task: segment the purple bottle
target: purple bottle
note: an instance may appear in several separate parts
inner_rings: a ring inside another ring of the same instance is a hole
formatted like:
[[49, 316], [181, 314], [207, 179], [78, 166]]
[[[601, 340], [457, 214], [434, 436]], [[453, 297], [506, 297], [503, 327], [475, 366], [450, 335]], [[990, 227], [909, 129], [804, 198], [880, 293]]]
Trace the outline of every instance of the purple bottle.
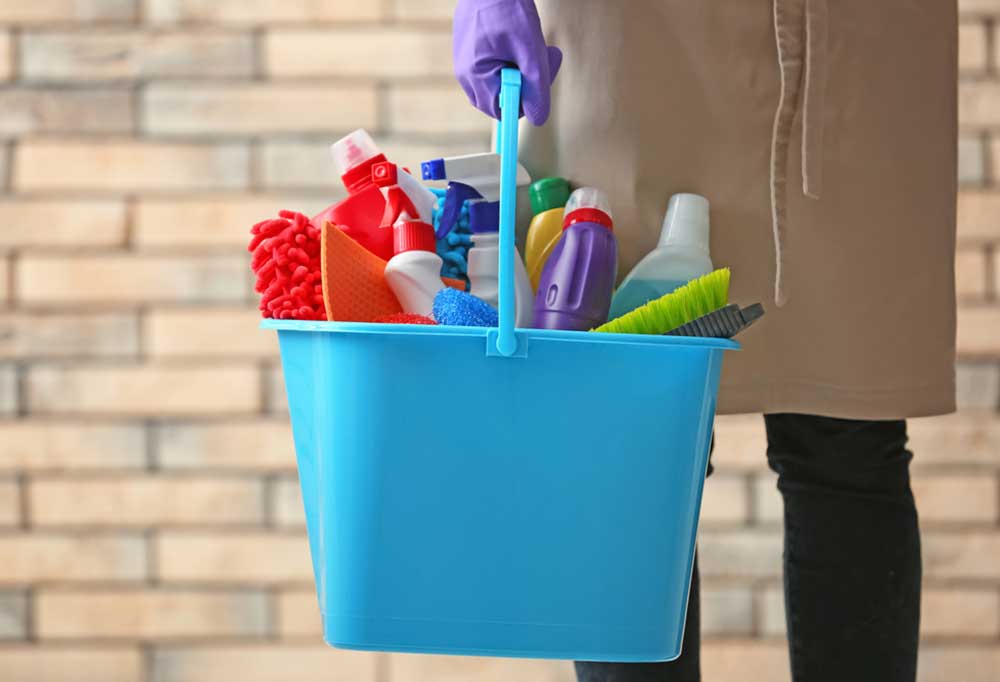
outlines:
[[607, 198], [601, 190], [586, 187], [578, 189], [570, 196], [565, 208], [562, 237], [544, 265], [536, 297], [534, 327], [539, 328], [587, 331], [606, 322], [608, 315], [617, 273], [617, 245]]

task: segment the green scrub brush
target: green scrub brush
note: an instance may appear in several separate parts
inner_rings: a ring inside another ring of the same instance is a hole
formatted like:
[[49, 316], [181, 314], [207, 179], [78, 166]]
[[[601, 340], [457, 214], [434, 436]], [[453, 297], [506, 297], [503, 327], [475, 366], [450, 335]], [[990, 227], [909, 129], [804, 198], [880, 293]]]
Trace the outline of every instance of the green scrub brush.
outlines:
[[727, 304], [731, 273], [728, 268], [721, 268], [692, 281], [675, 290], [593, 330], [599, 332], [662, 335], [719, 309]]

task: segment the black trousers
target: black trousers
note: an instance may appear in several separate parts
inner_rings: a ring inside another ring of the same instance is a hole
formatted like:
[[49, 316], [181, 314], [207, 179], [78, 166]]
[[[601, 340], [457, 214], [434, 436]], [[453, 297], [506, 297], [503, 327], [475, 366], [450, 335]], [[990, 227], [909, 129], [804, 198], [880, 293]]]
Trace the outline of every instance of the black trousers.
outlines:
[[[906, 448], [906, 424], [902, 421], [856, 421], [795, 414], [765, 415], [769, 465], [778, 475], [778, 487], [784, 499], [784, 592], [792, 677], [795, 682], [911, 682], [915, 681], [919, 626], [921, 569], [919, 527], [909, 480], [910, 453]], [[700, 680], [699, 581], [696, 562], [681, 658], [668, 663], [632, 664], [577, 662], [576, 669], [579, 682], [693, 682]]]

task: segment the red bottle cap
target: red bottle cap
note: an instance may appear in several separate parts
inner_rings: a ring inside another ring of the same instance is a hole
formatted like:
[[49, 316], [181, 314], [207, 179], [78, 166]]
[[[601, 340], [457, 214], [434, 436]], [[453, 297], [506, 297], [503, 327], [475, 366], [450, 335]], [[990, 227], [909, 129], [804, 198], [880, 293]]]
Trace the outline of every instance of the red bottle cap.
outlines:
[[601, 190], [590, 187], [582, 187], [572, 193], [566, 203], [563, 224], [563, 230], [576, 223], [585, 222], [597, 223], [613, 231], [613, 223], [607, 197]]
[[579, 208], [564, 216], [563, 228], [564, 230], [574, 224], [584, 222], [597, 223], [613, 231], [613, 222], [610, 216], [602, 210], [594, 208]]
[[404, 220], [396, 223], [394, 227], [394, 248], [395, 254], [417, 250], [436, 252], [436, 241], [433, 226], [425, 222]]
[[341, 177], [343, 183], [351, 195], [371, 184], [372, 184], [372, 173], [371, 169], [374, 164], [385, 162], [387, 158], [381, 154], [345, 172]]

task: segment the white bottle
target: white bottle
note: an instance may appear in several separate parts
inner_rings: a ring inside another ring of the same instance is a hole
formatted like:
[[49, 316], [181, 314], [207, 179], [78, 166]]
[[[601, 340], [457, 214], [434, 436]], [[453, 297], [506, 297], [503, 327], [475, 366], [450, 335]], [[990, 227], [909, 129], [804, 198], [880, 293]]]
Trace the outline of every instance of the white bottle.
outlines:
[[615, 319], [652, 300], [659, 298], [692, 280], [709, 273], [714, 269], [709, 253], [709, 202], [705, 197], [694, 194], [674, 194], [670, 200], [657, 247], [643, 258], [630, 272], [616, 291], [612, 301], [609, 319]]
[[435, 297], [445, 286], [441, 278], [442, 259], [435, 252], [436, 244], [433, 226], [425, 222], [410, 220], [405, 214], [394, 226], [394, 245], [395, 255], [387, 263], [384, 273], [385, 281], [396, 296], [403, 310], [407, 313], [431, 316]]
[[[499, 232], [488, 232], [472, 233], [472, 246], [468, 254], [468, 275], [470, 283], [470, 292], [494, 307], [498, 307], [499, 241]], [[515, 325], [519, 328], [530, 328], [533, 322], [534, 304], [534, 293], [522, 259], [515, 248], [514, 263], [516, 310]]]

